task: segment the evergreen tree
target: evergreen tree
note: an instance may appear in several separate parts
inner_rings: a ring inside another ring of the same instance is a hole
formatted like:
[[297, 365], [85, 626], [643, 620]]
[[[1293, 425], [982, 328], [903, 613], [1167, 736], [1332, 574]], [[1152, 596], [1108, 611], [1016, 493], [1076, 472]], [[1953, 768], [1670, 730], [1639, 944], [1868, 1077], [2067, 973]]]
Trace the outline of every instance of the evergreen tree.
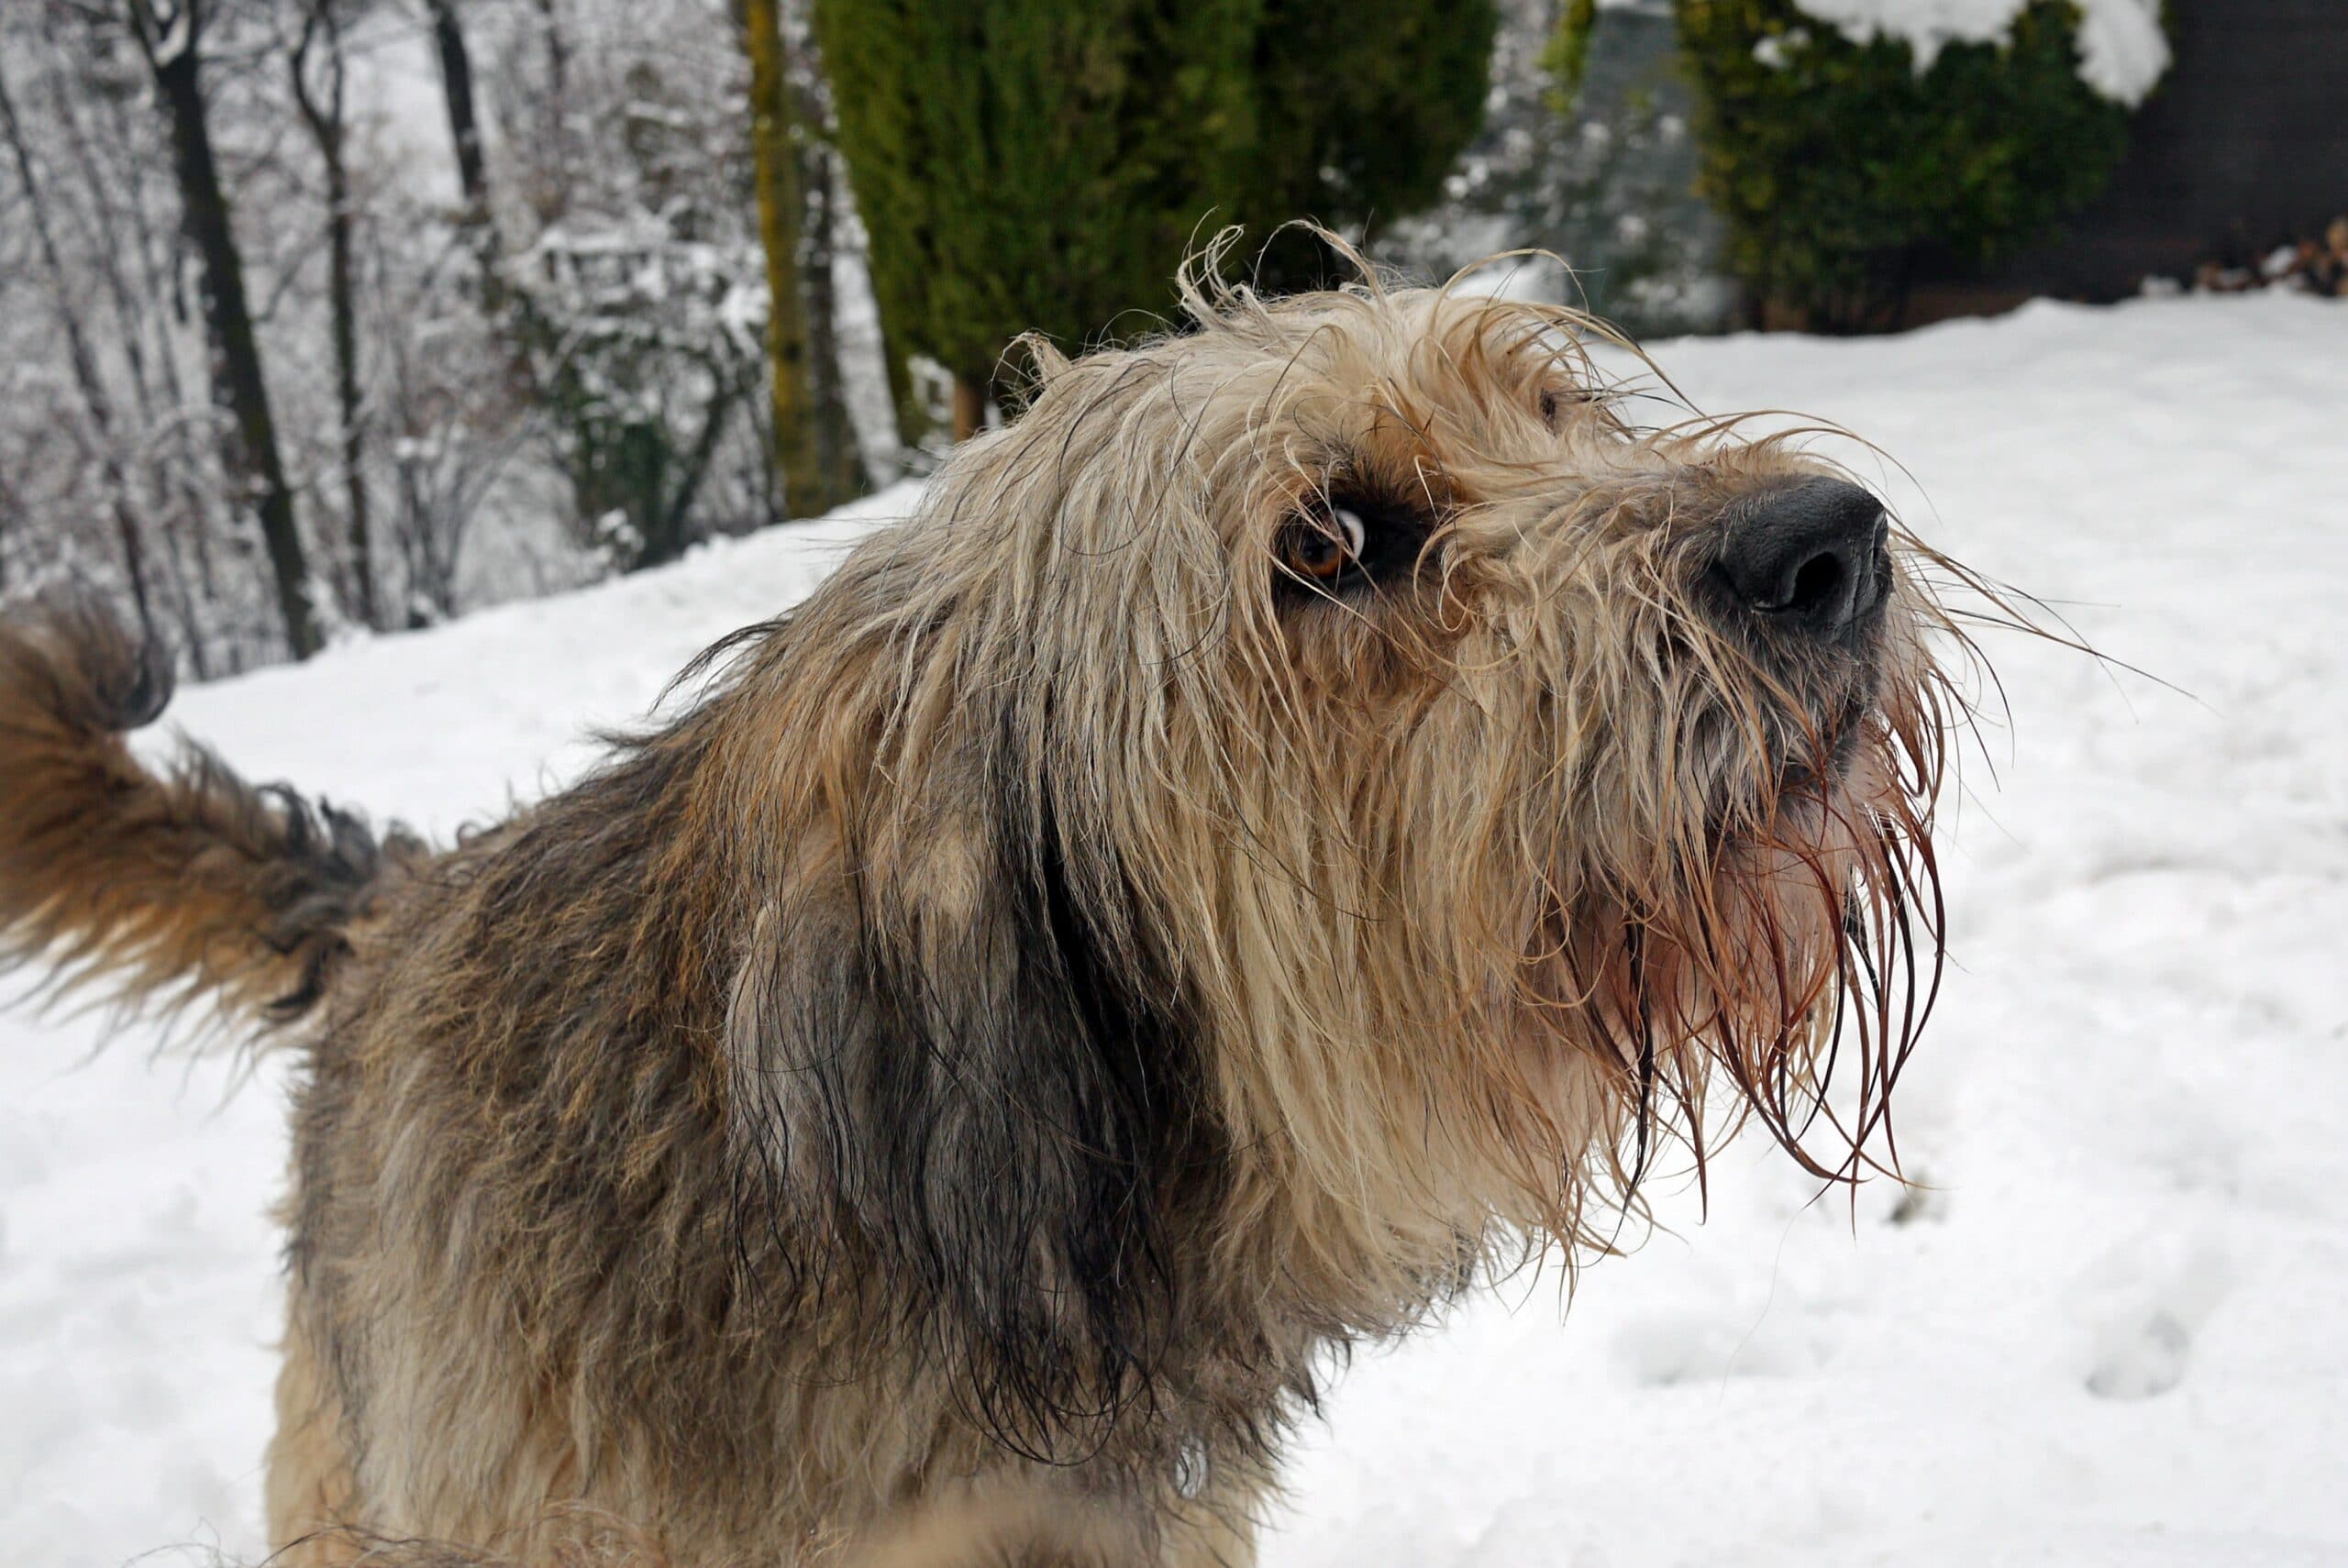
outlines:
[[[1170, 276], [1185, 249], [1219, 226], [1244, 222], [1261, 237], [1291, 217], [1365, 226], [1428, 202], [1480, 118], [1495, 15], [1489, 0], [816, 0], [817, 25], [839, 106], [840, 141], [872, 239], [874, 285], [894, 341], [940, 360], [957, 378], [957, 436], [975, 428], [1003, 348], [1021, 331], [1038, 330], [1072, 349], [1146, 324], [1171, 303]], [[1319, 264], [1283, 248], [1266, 277], [1276, 284], [1307, 281]]]
[[[1257, 142], [1245, 217], [1268, 229], [1302, 216], [1358, 232], [1367, 245], [1385, 223], [1429, 205], [1442, 194], [1444, 179], [1482, 123], [1491, 83], [1491, 61], [1499, 14], [1491, 0], [1266, 0], [1253, 65]], [[1273, 240], [1258, 273], [1269, 287], [1296, 288], [1328, 282], [1324, 248], [1300, 235]]]
[[1080, 345], [1133, 308], [1153, 309], [1169, 298], [1165, 280], [1217, 191], [1233, 190], [1252, 136], [1246, 84], [1258, 0], [818, 0], [818, 37], [833, 78], [843, 148], [873, 245], [873, 283], [894, 339], [941, 362], [957, 379], [957, 436], [969, 434], [1008, 340], [1028, 328]]

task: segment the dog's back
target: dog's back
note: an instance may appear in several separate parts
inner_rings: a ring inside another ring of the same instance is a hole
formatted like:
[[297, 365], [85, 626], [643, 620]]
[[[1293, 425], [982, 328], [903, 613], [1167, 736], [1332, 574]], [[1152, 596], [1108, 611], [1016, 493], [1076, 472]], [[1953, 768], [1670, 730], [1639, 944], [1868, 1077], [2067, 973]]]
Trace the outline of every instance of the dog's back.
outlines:
[[[150, 768], [124, 738], [161, 713], [172, 687], [163, 663], [101, 610], [76, 603], [0, 619], [0, 969], [46, 962], [61, 985], [147, 1010], [212, 1007], [234, 1025], [278, 1030], [300, 1055], [288, 1204], [289, 1319], [266, 1495], [274, 1562], [657, 1565], [735, 1561], [744, 1543], [794, 1543], [813, 1560], [917, 1563], [1100, 1560], [1078, 1545], [1096, 1526], [1086, 1507], [991, 1493], [877, 1521], [866, 1508], [835, 1512], [877, 1444], [971, 1467], [933, 1389], [827, 1387], [803, 1358], [833, 1335], [785, 1308], [797, 1217], [782, 1212], [739, 1234], [719, 1037], [737, 917], [725, 863], [725, 697], [630, 745], [577, 787], [444, 851], [238, 777], [201, 747]], [[843, 1298], [839, 1322], [882, 1311]]]

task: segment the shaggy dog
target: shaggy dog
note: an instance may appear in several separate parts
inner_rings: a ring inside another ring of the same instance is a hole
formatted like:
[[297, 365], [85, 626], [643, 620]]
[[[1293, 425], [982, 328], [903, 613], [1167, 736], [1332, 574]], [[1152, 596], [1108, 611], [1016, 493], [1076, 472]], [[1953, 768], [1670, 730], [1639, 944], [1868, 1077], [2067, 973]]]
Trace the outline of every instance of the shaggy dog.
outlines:
[[267, 1490], [272, 1537], [297, 1564], [344, 1562], [417, 1536], [548, 1561], [610, 1540], [680, 1568], [903, 1559], [1244, 1563], [1284, 1438], [1345, 1348], [1419, 1324], [1498, 1257], [1604, 1251], [1656, 1150], [1755, 1121], [1827, 1176], [1857, 1175], [1937, 973], [1929, 825], [1950, 711], [1923, 553], [1869, 495], [1795, 447], [1711, 420], [1644, 429], [1583, 349], [1589, 325], [1567, 312], [1380, 284], [1274, 301], [1191, 273], [1184, 331], [1070, 362], [1040, 347], [1031, 407], [951, 458], [908, 521], [876, 533], [792, 613], [727, 640], [701, 700], [569, 790], [442, 849], [243, 782], [201, 751], [159, 776], [118, 738], [162, 706], [159, 668], [99, 616], [56, 609], [0, 630], [0, 906], [10, 952], [152, 1003], [205, 994], [272, 1023], [299, 1059], [288, 1226], [290, 1316]]

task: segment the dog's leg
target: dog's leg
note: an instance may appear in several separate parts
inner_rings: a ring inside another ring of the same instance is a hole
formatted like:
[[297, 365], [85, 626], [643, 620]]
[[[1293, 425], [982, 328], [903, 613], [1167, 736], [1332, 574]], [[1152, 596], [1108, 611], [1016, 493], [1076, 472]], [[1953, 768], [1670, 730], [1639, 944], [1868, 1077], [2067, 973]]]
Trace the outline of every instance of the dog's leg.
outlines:
[[352, 1540], [338, 1527], [357, 1522], [356, 1482], [343, 1441], [340, 1408], [305, 1334], [298, 1325], [290, 1325], [276, 1394], [277, 1429], [267, 1453], [265, 1497], [269, 1541], [281, 1554], [271, 1559], [273, 1568], [333, 1568], [356, 1554]]

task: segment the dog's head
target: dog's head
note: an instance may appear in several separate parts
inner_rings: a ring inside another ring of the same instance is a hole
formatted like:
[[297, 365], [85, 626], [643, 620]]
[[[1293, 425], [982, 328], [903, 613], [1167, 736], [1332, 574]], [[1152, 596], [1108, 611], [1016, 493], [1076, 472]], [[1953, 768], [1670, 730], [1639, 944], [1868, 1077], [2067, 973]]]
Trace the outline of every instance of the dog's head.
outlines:
[[1869, 493], [1783, 439], [1741, 440], [1733, 423], [1689, 419], [1651, 429], [1593, 364], [1571, 312], [1373, 284], [1282, 301], [1192, 291], [1191, 330], [1070, 363], [1043, 350], [1032, 406], [947, 464], [913, 520], [867, 543], [794, 618], [770, 653], [772, 758], [750, 823], [772, 868], [734, 1016], [748, 1123], [768, 1166], [833, 1192], [843, 1224], [878, 1237], [1020, 1369], [1004, 1399], [1024, 1419], [1085, 1390], [1108, 1402], [1202, 1302], [1180, 1260], [1202, 1248], [1218, 1261], [1202, 1275], [1333, 1331], [1403, 1320], [1479, 1254], [1496, 1222], [1588, 1241], [1666, 1132], [1702, 1147], [1704, 1088], [1720, 1077], [1792, 1149], [1835, 1051], [1857, 1088], [1823, 1171], [1850, 1170], [1914, 1032], [1937, 953], [1928, 832], [1945, 709], [1920, 551]]

